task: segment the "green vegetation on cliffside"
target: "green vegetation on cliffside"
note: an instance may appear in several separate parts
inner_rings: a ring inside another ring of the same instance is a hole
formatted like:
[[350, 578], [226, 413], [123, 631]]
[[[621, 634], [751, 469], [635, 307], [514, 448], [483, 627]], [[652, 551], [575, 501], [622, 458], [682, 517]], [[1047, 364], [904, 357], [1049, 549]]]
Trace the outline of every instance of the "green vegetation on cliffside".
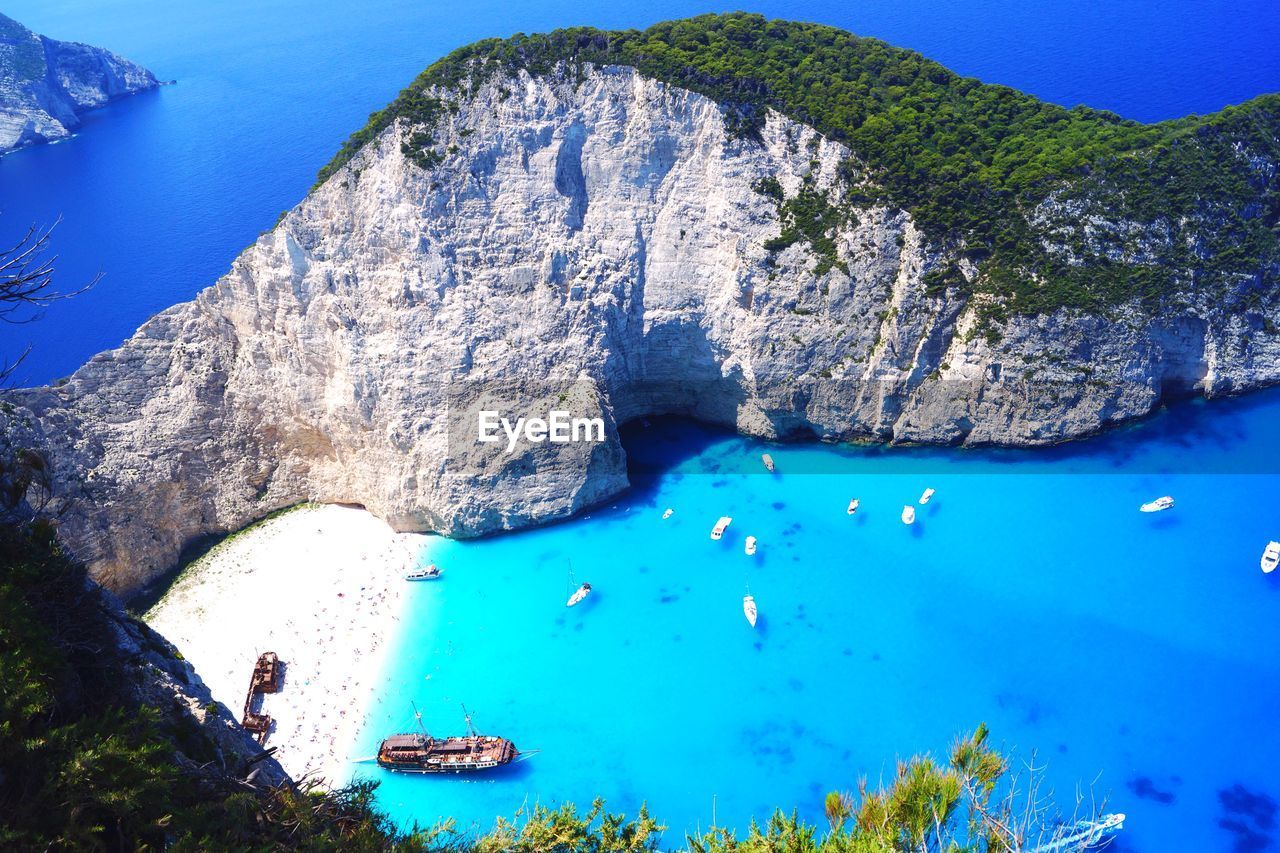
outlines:
[[[942, 761], [926, 755], [902, 761], [884, 788], [830, 793], [823, 804], [828, 826], [821, 829], [780, 811], [741, 835], [716, 827], [694, 838], [669, 833], [642, 807], [635, 819], [607, 812], [600, 800], [583, 813], [569, 803], [553, 810], [537, 805], [481, 834], [458, 832], [450, 822], [431, 828], [398, 828], [376, 807], [374, 783], [357, 783], [333, 792], [310, 785], [253, 786], [245, 781], [245, 760], [219, 751], [185, 705], [146, 699], [145, 667], [119, 641], [122, 629], [154, 637], [156, 656], [172, 655], [171, 650], [104, 597], [79, 566], [57, 550], [50, 524], [0, 524], [0, 843], [0, 850], [204, 850], [435, 851], [457, 853], [647, 853], [684, 849], [693, 853], [903, 853], [965, 849], [977, 853], [1006, 853], [1071, 833], [1045, 799], [1031, 800], [1027, 781], [1010, 779], [1009, 761], [990, 745], [985, 727], [957, 741]], [[1084, 845], [1065, 845], [1063, 851], [1084, 850]]]
[[[741, 835], [717, 827], [695, 837], [670, 834], [642, 807], [634, 819], [607, 812], [598, 799], [584, 814], [568, 803], [556, 809], [535, 806], [481, 834], [458, 832], [450, 821], [432, 828], [398, 827], [376, 806], [376, 784], [362, 781], [332, 792], [312, 784], [254, 785], [250, 758], [218, 747], [209, 727], [224, 725], [206, 706], [204, 718], [156, 680], [163, 669], [173, 674], [180, 666], [176, 652], [89, 581], [83, 568], [59, 550], [51, 523], [30, 512], [28, 471], [43, 465], [28, 453], [0, 447], [0, 850], [204, 850], [439, 851], [446, 853], [646, 853], [666, 849], [705, 853], [906, 853], [963, 849], [977, 853], [1008, 853], [1072, 833], [1048, 801], [1036, 794], [1035, 779], [1011, 778], [1009, 761], [990, 745], [985, 727], [957, 741], [943, 759], [920, 755], [899, 763], [891, 779], [880, 788], [828, 794], [823, 804], [828, 826], [821, 829], [780, 811]], [[1065, 845], [1062, 851], [1083, 850], [1085, 845]]]
[[[822, 25], [770, 20], [737, 12], [662, 23], [643, 31], [602, 31], [586, 27], [482, 41], [461, 49], [430, 66], [402, 94], [348, 141], [319, 175], [322, 182], [397, 118], [428, 127], [439, 113], [439, 99], [423, 94], [432, 89], [464, 91], [491, 75], [523, 69], [538, 76], [587, 62], [631, 66], [648, 76], [710, 97], [724, 105], [730, 132], [750, 139], [771, 108], [850, 147], [846, 204], [887, 203], [905, 208], [933, 241], [979, 264], [980, 274], [970, 289], [993, 294], [1008, 312], [1039, 313], [1065, 306], [1093, 310], [1135, 298], [1152, 307], [1174, 292], [1192, 290], [1255, 301], [1273, 288], [1280, 265], [1280, 95], [1267, 95], [1211, 115], [1146, 125], [1086, 107], [1066, 109], [1005, 87], [959, 76], [917, 53]], [[955, 271], [947, 281], [970, 285]], [[1086, 218], [1105, 220], [1084, 228]]]
[[[372, 786], [364, 785], [327, 793], [292, 787], [254, 789], [238, 781], [249, 769], [218, 751], [186, 708], [153, 706], [144, 698], [137, 660], [121, 646], [120, 632], [130, 617], [111, 607], [80, 567], [58, 552], [49, 526], [38, 524], [28, 528], [0, 524], [0, 766], [0, 850], [76, 849], [127, 850], [139, 849], [240, 850], [293, 847], [301, 840], [308, 849], [379, 849], [394, 835], [386, 819], [372, 808]], [[162, 644], [154, 652], [168, 655]]]

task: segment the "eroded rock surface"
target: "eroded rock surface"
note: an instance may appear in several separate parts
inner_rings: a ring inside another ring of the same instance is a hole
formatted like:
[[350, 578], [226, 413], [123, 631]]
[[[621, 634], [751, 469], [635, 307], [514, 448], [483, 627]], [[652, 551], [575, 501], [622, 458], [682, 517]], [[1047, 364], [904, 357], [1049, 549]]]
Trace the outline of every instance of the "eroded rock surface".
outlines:
[[79, 43], [59, 41], [36, 34], [0, 13], [0, 154], [33, 144], [58, 140], [70, 136], [80, 123], [79, 114], [124, 96], [155, 88], [160, 85], [150, 71], [107, 50]]
[[[730, 139], [718, 104], [615, 67], [570, 78], [495, 77], [460, 99], [431, 133], [435, 159], [424, 167], [402, 151], [414, 132], [400, 123], [388, 129], [246, 251], [214, 287], [150, 320], [122, 348], [96, 356], [61, 387], [15, 392], [8, 427], [20, 440], [46, 447], [66, 509], [62, 537], [108, 586], [132, 590], [172, 565], [184, 545], [204, 534], [235, 529], [273, 509], [305, 499], [362, 504], [398, 528], [470, 536], [561, 518], [625, 489], [628, 477], [616, 425], [644, 415], [679, 413], [758, 435], [939, 443], [1037, 445], [1079, 436], [1146, 413], [1172, 393], [1233, 393], [1275, 382], [1280, 373], [1276, 305], [1263, 299], [1252, 314], [1228, 313], [1190, 298], [1177, 312], [1154, 319], [1135, 306], [1119, 306], [1104, 317], [1067, 312], [1008, 319], [997, 338], [975, 333], [978, 309], [960, 288], [929, 286], [924, 277], [945, 262], [957, 263], [953, 249], [931, 243], [902, 209], [865, 206], [844, 217], [835, 232], [836, 264], [824, 263], [803, 240], [777, 252], [764, 248], [779, 232], [778, 210], [759, 182], [772, 177], [789, 197], [804, 188], [837, 194], [846, 149], [783, 117], [770, 115], [759, 141]], [[514, 453], [474, 442], [475, 412], [483, 398], [512, 415], [542, 414], [557, 406], [605, 418], [604, 444], [523, 445]]]

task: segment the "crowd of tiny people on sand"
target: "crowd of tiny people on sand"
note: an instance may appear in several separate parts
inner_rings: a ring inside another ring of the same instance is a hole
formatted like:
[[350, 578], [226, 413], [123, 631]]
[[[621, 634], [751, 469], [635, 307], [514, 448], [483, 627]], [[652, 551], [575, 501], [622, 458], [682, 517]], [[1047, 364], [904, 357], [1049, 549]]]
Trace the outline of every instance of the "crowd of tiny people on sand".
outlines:
[[218, 546], [187, 569], [145, 619], [176, 646], [209, 687], [214, 698], [239, 717], [257, 655], [273, 650], [283, 663], [284, 675], [280, 691], [264, 697], [261, 710], [274, 719], [264, 745], [278, 747], [276, 756], [294, 779], [310, 774], [336, 785], [345, 782], [346, 766], [376, 678], [382, 671], [388, 637], [393, 636], [404, 598], [403, 574], [412, 566], [424, 537], [393, 532], [385, 523], [363, 510], [338, 506], [306, 506], [255, 525]]

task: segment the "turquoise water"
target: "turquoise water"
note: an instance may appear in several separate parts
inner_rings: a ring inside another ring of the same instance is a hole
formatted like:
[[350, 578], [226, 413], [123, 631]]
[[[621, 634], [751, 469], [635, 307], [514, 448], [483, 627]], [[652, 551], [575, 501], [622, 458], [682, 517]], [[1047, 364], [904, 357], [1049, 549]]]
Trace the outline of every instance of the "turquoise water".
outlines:
[[[644, 3], [595, 0], [364, 0], [356, 4], [327, 0], [172, 0], [9, 0], [3, 12], [50, 36], [102, 45], [142, 63], [176, 85], [130, 99], [93, 114], [75, 140], [0, 158], [0, 242], [16, 236], [30, 224], [62, 219], [56, 243], [62, 286], [72, 291], [102, 272], [100, 284], [82, 297], [49, 307], [44, 322], [0, 334], [0, 361], [35, 347], [15, 378], [20, 384], [46, 382], [68, 374], [94, 353], [117, 345], [153, 313], [192, 296], [227, 270], [233, 257], [302, 197], [343, 139], [386, 103], [425, 66], [452, 49], [480, 38], [583, 24], [605, 27], [643, 26], [665, 19], [736, 8], [705, 0], [650, 0]], [[745, 7], [765, 15], [823, 22], [921, 51], [965, 74], [1017, 87], [1062, 104], [1086, 103], [1144, 121], [1210, 111], [1280, 87], [1280, 8], [1274, 0], [1066, 0], [1047, 4], [1019, 0], [756, 0]]]
[[[770, 445], [675, 421], [628, 430], [628, 447], [639, 482], [633, 491], [577, 521], [482, 541], [433, 543], [429, 559], [447, 568], [440, 583], [413, 585], [406, 621], [357, 754], [372, 754], [381, 735], [408, 725], [411, 700], [437, 734], [462, 732], [461, 702], [468, 703], [480, 728], [542, 752], [512, 771], [472, 779], [401, 777], [359, 764], [352, 769], [382, 780], [381, 802], [399, 819], [428, 823], [445, 814], [481, 827], [527, 803], [606, 797], [612, 807], [634, 811], [643, 801], [678, 834], [717, 820], [740, 828], [779, 805], [820, 820], [823, 793], [891, 773], [896, 755], [945, 747], [954, 736], [985, 720], [998, 741], [1047, 765], [1059, 800], [1071, 805], [1078, 784], [1131, 816], [1119, 849], [1150, 851], [1252, 849], [1275, 832], [1280, 740], [1273, 735], [1280, 695], [1280, 576], [1264, 577], [1257, 562], [1267, 539], [1280, 537], [1275, 449], [1280, 441], [1280, 393], [1180, 407], [1145, 424], [1067, 448], [1038, 453], [921, 451]], [[565, 609], [569, 563], [595, 589], [583, 607]], [[928, 485], [938, 490], [910, 528], [898, 516]], [[746, 625], [740, 602], [748, 583], [762, 614], [756, 630]], [[1177, 498], [1169, 513], [1141, 515], [1137, 505], [1165, 493]], [[709, 530], [722, 513], [735, 518], [722, 542], [709, 541]], [[760, 539], [754, 559], [742, 553], [746, 534]], [[778, 462], [776, 477], [760, 467], [764, 450]], [[863, 502], [853, 518], [844, 509], [855, 495]]]
[[[598, 793], [629, 811], [646, 798], [677, 835], [713, 819], [736, 826], [781, 804], [816, 818], [823, 791], [891, 771], [895, 755], [939, 748], [982, 719], [1022, 754], [1038, 748], [1064, 798], [1080, 780], [1094, 780], [1131, 819], [1121, 848], [1141, 851], [1259, 849], [1276, 839], [1280, 739], [1271, 730], [1280, 694], [1275, 654], [1280, 584], [1257, 571], [1260, 547], [1280, 532], [1274, 500], [1280, 396], [1192, 407], [1085, 445], [1044, 453], [844, 451], [814, 446], [770, 447], [781, 474], [761, 474], [758, 444], [683, 424], [662, 423], [629, 437], [638, 488], [583, 520], [484, 542], [437, 544], [447, 579], [411, 588], [412, 619], [393, 656], [395, 677], [381, 689], [366, 751], [417, 702], [441, 734], [461, 730], [461, 700], [474, 708], [478, 725], [542, 752], [514, 772], [481, 780], [387, 778], [382, 801], [400, 819], [453, 815], [484, 826], [530, 799], [586, 801]], [[35, 345], [18, 381], [47, 382], [128, 336], [147, 316], [208, 286], [278, 213], [298, 201], [342, 140], [432, 60], [475, 38], [570, 25], [629, 26], [725, 8], [699, 0], [445, 3], [412, 0], [156, 3], [138, 0], [12, 0], [4, 12], [51, 36], [105, 45], [179, 83], [94, 113], [76, 139], [0, 159], [0, 239], [58, 217], [59, 274], [68, 290], [103, 272], [91, 293], [50, 308], [43, 322], [0, 335], [0, 357]], [[1280, 10], [1273, 0], [1207, 0], [1028, 3], [1017, 0], [767, 0], [748, 7], [768, 15], [822, 21], [919, 50], [960, 71], [1070, 105], [1081, 102], [1147, 121], [1206, 111], [1280, 88]], [[564, 609], [568, 562], [598, 591], [575, 611]], [[939, 492], [911, 529], [896, 519], [927, 483]], [[1178, 497], [1176, 510], [1154, 517], [1137, 514], [1136, 504], [1166, 492]], [[747, 583], [760, 602], [761, 624], [752, 632], [740, 613]], [[722, 512], [736, 518], [725, 541], [711, 544], [706, 533]], [[762, 543], [753, 561], [740, 552], [747, 533]], [[843, 508], [856, 495], [864, 508], [851, 520]]]

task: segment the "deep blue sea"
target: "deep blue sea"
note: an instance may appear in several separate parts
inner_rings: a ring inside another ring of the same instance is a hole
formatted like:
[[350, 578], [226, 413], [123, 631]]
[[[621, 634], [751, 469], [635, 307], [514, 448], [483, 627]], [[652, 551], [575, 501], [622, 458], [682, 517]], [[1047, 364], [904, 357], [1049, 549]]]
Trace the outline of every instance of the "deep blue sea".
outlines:
[[[479, 38], [582, 24], [610, 27], [642, 26], [670, 18], [736, 7], [696, 0], [632, 2], [585, 0], [475, 0], [463, 4], [438, 0], [215, 0], [11, 0], [2, 11], [41, 33], [108, 47], [179, 83], [93, 114], [78, 137], [64, 144], [26, 151], [0, 160], [0, 239], [62, 216], [56, 245], [63, 288], [71, 291], [101, 272], [103, 279], [89, 294], [48, 309], [46, 322], [0, 335], [0, 358], [35, 347], [16, 378], [31, 385], [67, 375], [95, 352], [117, 345], [151, 314], [191, 297], [226, 271], [235, 255], [302, 197], [343, 139], [438, 56]], [[1064, 105], [1084, 103], [1145, 121], [1214, 110], [1280, 87], [1280, 5], [1274, 0], [1140, 0], [1028, 2], [1024, 0], [769, 0], [744, 7], [767, 15], [824, 22], [920, 51], [962, 73], [1025, 90]]]
[[[1034, 453], [770, 447], [687, 424], [660, 422], [627, 435], [638, 487], [611, 506], [571, 523], [480, 542], [434, 544], [431, 559], [448, 567], [445, 580], [413, 587], [411, 626], [401, 636], [361, 749], [406, 722], [410, 699], [439, 734], [460, 731], [463, 700], [481, 727], [541, 752], [513, 773], [482, 780], [386, 778], [381, 800], [399, 821], [454, 815], [467, 827], [532, 803], [607, 797], [614, 808], [633, 810], [644, 800], [678, 834], [713, 821], [740, 827], [780, 805], [817, 819], [824, 791], [891, 774], [895, 756], [945, 746], [980, 720], [1027, 761], [1035, 750], [1065, 804], [1091, 785], [1130, 817], [1119, 851], [1260, 850], [1280, 846], [1280, 655], [1280, 583], [1257, 570], [1262, 545], [1279, 535], [1280, 394], [1182, 406], [1150, 422], [1066, 449]], [[119, 344], [145, 318], [214, 282], [240, 250], [302, 196], [342, 139], [437, 56], [477, 38], [581, 23], [616, 28], [729, 7], [691, 2], [253, 2], [15, 0], [4, 12], [53, 37], [100, 43], [178, 83], [93, 113], [76, 139], [0, 159], [0, 238], [61, 217], [55, 244], [65, 290], [103, 274], [91, 292], [50, 308], [42, 322], [5, 331], [0, 355], [35, 346], [18, 377], [33, 384], [65, 375], [96, 351]], [[766, 15], [822, 21], [919, 50], [959, 71], [1069, 105], [1082, 102], [1145, 121], [1216, 109], [1280, 87], [1280, 9], [1273, 0], [1028, 3], [1024, 0], [781, 2], [751, 4]], [[597, 591], [583, 608], [564, 609], [569, 562]], [[927, 485], [939, 491], [910, 528], [897, 515]], [[1136, 512], [1138, 503], [1168, 492], [1177, 508], [1154, 517]], [[740, 611], [748, 584], [763, 614], [753, 632]], [[707, 536], [721, 513], [736, 519], [722, 543]], [[759, 472], [764, 448], [779, 462], [777, 477]], [[761, 540], [754, 559], [741, 553], [746, 534]], [[844, 514], [850, 497], [863, 500], [856, 517]]]

